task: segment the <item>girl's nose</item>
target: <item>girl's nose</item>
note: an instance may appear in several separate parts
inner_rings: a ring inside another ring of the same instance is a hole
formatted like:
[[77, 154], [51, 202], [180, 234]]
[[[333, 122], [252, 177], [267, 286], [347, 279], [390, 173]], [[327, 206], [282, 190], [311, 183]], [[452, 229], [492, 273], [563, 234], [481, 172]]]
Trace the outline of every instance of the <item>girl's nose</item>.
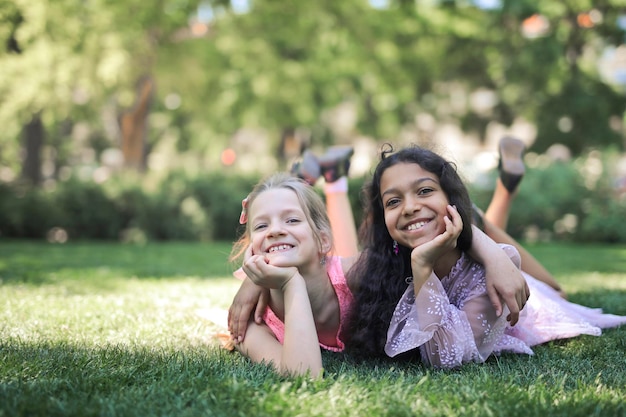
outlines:
[[421, 210], [422, 205], [418, 198], [417, 198], [413, 196], [405, 198], [405, 203], [403, 207], [403, 213], [406, 215], [411, 215], [417, 211]]
[[268, 236], [276, 236], [284, 234], [284, 232], [283, 225], [279, 222], [271, 222], [268, 228]]

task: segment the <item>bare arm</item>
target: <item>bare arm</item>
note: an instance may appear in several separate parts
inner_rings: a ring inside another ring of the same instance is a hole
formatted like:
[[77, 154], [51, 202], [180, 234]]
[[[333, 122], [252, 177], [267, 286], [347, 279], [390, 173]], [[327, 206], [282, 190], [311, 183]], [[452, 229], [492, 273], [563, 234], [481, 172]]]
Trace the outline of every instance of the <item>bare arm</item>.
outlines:
[[285, 324], [284, 345], [280, 344], [266, 325], [249, 322], [248, 335], [243, 342], [237, 345], [237, 349], [256, 362], [268, 361], [280, 372], [288, 375], [309, 373], [314, 377], [319, 376], [322, 370], [321, 352], [312, 311], [305, 281], [296, 268], [281, 268], [268, 265], [262, 257], [254, 256], [245, 264], [244, 269], [253, 282], [272, 288], [271, 296], [283, 297], [285, 312]]
[[[247, 276], [243, 281], [239, 289], [234, 298], [228, 311], [228, 326], [232, 339], [241, 343], [244, 339], [250, 318], [257, 324], [262, 324], [262, 317], [269, 300], [269, 290], [253, 283]], [[251, 316], [254, 310], [254, 317]]]

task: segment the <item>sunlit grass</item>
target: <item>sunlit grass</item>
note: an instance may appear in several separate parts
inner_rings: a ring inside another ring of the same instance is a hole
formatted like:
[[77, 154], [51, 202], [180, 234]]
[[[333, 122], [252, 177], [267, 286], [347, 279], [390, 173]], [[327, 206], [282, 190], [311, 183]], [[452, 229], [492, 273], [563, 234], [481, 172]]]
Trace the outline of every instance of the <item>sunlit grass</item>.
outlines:
[[[133, 246], [99, 243], [74, 243], [66, 245], [6, 241], [0, 245], [0, 416], [164, 416], [237, 416], [268, 415], [371, 416], [379, 415], [490, 416], [554, 416], [625, 415], [626, 377], [626, 328], [608, 329], [602, 337], [586, 336], [536, 347], [534, 356], [504, 355], [482, 364], [471, 364], [457, 371], [432, 371], [420, 365], [374, 361], [358, 364], [343, 355], [324, 353], [325, 377], [321, 380], [279, 377], [263, 364], [252, 365], [238, 354], [221, 350], [213, 336], [221, 328], [205, 318], [216, 309], [226, 310], [239, 284], [231, 275], [233, 267], [226, 262], [229, 243], [202, 244], [168, 243]], [[626, 246], [574, 246], [549, 244], [529, 248], [557, 276], [572, 300], [593, 307], [604, 307], [607, 312], [626, 315]]]

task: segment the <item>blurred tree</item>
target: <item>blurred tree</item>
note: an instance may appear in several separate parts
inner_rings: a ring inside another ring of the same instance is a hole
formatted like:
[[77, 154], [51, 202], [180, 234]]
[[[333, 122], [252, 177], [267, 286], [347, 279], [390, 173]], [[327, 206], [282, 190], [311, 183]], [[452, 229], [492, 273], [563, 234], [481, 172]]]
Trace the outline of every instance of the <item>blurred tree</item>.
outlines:
[[[542, 151], [555, 142], [565, 142], [576, 154], [589, 145], [621, 144], [621, 132], [609, 123], [623, 114], [623, 92], [607, 84], [599, 75], [598, 57], [606, 47], [623, 41], [624, 32], [615, 24], [621, 10], [620, 0], [590, 1], [502, 1], [498, 8], [483, 10], [466, 1], [416, 2], [390, 0], [377, 9], [364, 0], [300, 2], [294, 0], [278, 3], [265, 0], [250, 1], [251, 11], [237, 14], [229, 2], [217, 0], [210, 3], [213, 11], [209, 35], [197, 41], [202, 45], [195, 50], [205, 78], [194, 86], [203, 103], [203, 115], [215, 131], [226, 135], [245, 125], [273, 129], [277, 144], [281, 131], [291, 126], [309, 126], [317, 139], [327, 144], [343, 138], [330, 135], [328, 114], [343, 103], [350, 103], [357, 111], [356, 131], [376, 137], [395, 139], [405, 125], [414, 127], [417, 114], [428, 113], [438, 121], [459, 121], [464, 130], [484, 137], [487, 126], [494, 121], [509, 125], [520, 115], [538, 124], [537, 150]], [[475, 105], [473, 97], [481, 94], [486, 106]], [[594, 103], [600, 96], [602, 104]]]
[[[626, 33], [619, 19], [624, 19], [623, 0], [609, 0], [601, 2], [583, 1], [566, 1], [503, 0], [487, 11], [472, 6], [466, 1], [440, 1], [438, 7], [430, 8], [421, 3], [391, 1], [389, 9], [381, 13], [390, 14], [394, 10], [403, 12], [394, 25], [394, 44], [402, 47], [403, 60], [411, 64], [404, 67], [405, 74], [410, 74], [411, 65], [420, 74], [406, 84], [418, 89], [414, 103], [408, 103], [408, 109], [429, 112], [438, 120], [459, 120], [464, 131], [484, 138], [487, 127], [493, 121], [509, 125], [520, 115], [537, 125], [538, 133], [534, 149], [540, 153], [556, 142], [565, 143], [576, 155], [589, 146], [617, 145], [623, 148], [624, 128], [618, 122], [624, 113], [624, 86], [609, 82], [602, 75], [601, 58], [610, 48], [623, 44]], [[412, 35], [402, 37], [402, 29], [423, 22]], [[481, 99], [485, 105], [477, 105], [475, 98]]]
[[124, 158], [125, 166], [143, 171], [145, 167], [146, 149], [146, 141], [148, 116], [154, 88], [154, 83], [151, 77], [145, 76], [139, 81], [137, 89], [137, 96], [132, 108], [123, 112], [120, 117], [121, 137], [121, 147]]
[[[153, 71], [154, 57], [161, 42], [169, 42], [173, 32], [187, 25], [188, 16], [196, 9], [192, 1], [180, 0], [162, 0], [148, 7], [140, 0], [101, 2], [97, 1], [79, 2], [72, 0], [42, 0], [35, 2], [20, 0], [0, 0], [0, 36], [5, 46], [0, 55], [0, 123], [4, 128], [0, 138], [0, 160], [3, 165], [18, 169], [22, 159], [25, 164], [22, 170], [25, 179], [36, 184], [41, 180], [40, 154], [49, 137], [45, 132], [64, 132], [68, 137], [50, 140], [48, 146], [60, 147], [63, 139], [70, 140], [67, 129], [55, 129], [55, 126], [73, 125], [78, 121], [98, 121], [103, 106], [116, 94], [120, 105], [131, 107], [134, 83], [143, 77], [149, 77]], [[121, 129], [120, 132], [143, 130], [146, 122], [136, 117], [134, 129]], [[17, 147], [16, 139], [21, 136], [23, 144]], [[18, 156], [23, 152], [24, 158]]]
[[[298, 135], [302, 127], [320, 145], [346, 141], [361, 133], [381, 139], [398, 140], [404, 130], [412, 133], [408, 140], [420, 142], [418, 120], [423, 114], [439, 122], [458, 122], [463, 129], [483, 138], [488, 125], [495, 121], [508, 125], [519, 115], [539, 126], [535, 149], [541, 151], [557, 141], [567, 144], [576, 154], [589, 145], [621, 144], [622, 133], [618, 127], [624, 113], [623, 86], [610, 84], [597, 65], [606, 49], [624, 43], [624, 32], [619, 23], [624, 0], [545, 0], [502, 0], [485, 10], [472, 1], [342, 0], [297, 1], [159, 0], [148, 5], [138, 0], [83, 1], [63, 0], [0, 0], [0, 37], [6, 46], [0, 53], [0, 159], [37, 183], [40, 148], [53, 146], [58, 163], [72, 162], [77, 145], [103, 150], [103, 137], [114, 131], [128, 163], [141, 168], [147, 152], [164, 137], [174, 141], [173, 151], [209, 155], [216, 160], [242, 128], [266, 130], [274, 147], [279, 148], [283, 131]], [[108, 134], [86, 134], [81, 143], [69, 143], [85, 120]], [[115, 129], [99, 121], [112, 106], [115, 110]]]
[[580, 154], [586, 147], [597, 146], [617, 145], [623, 148], [623, 127], [615, 128], [613, 120], [621, 120], [624, 110], [624, 86], [614, 85], [601, 77], [601, 57], [605, 51], [624, 42], [626, 32], [617, 22], [624, 12], [622, 0], [586, 1], [569, 0], [544, 2], [505, 0], [501, 11], [492, 14], [492, 27], [505, 28], [505, 36], [495, 43], [500, 58], [491, 62], [499, 62], [498, 71], [491, 71], [491, 76], [498, 88], [500, 100], [514, 114], [524, 115], [538, 126], [537, 139], [533, 147], [537, 151], [543, 151], [556, 142], [565, 144], [576, 154]]
[[[307, 127], [319, 143], [328, 144], [350, 139], [359, 132], [379, 137], [394, 137], [403, 124], [413, 121], [421, 96], [431, 90], [443, 57], [436, 45], [445, 41], [434, 32], [424, 41], [419, 41], [420, 35], [428, 32], [431, 23], [414, 8], [409, 11], [396, 9], [376, 10], [363, 0], [303, 2], [294, 0], [278, 2], [260, 0], [251, 3], [251, 11], [242, 13], [233, 9], [230, 2], [214, 1], [207, 5], [210, 9], [207, 33], [203, 36], [186, 42], [187, 46], [171, 48], [161, 55], [162, 63], [172, 70], [174, 65], [185, 69], [186, 77], [161, 77], [161, 87], [182, 91], [191, 104], [187, 108], [206, 123], [206, 135], [228, 137], [243, 126], [269, 129], [275, 148], [280, 146], [282, 133], [297, 125]], [[356, 111], [355, 123], [341, 121], [353, 117], [351, 111]]]

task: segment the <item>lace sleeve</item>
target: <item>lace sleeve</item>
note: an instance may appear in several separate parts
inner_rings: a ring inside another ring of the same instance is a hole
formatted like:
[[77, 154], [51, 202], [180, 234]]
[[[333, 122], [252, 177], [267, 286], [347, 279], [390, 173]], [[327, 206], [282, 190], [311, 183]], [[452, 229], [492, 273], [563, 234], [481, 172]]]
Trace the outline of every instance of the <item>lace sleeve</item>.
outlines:
[[412, 285], [406, 290], [396, 307], [389, 327], [385, 352], [392, 357], [419, 347], [421, 359], [425, 364], [440, 368], [453, 368], [470, 361], [483, 362], [491, 354], [496, 343], [506, 326], [506, 314], [497, 317], [485, 291], [469, 290], [460, 309], [451, 303], [439, 279], [433, 275], [426, 281], [416, 297]]

